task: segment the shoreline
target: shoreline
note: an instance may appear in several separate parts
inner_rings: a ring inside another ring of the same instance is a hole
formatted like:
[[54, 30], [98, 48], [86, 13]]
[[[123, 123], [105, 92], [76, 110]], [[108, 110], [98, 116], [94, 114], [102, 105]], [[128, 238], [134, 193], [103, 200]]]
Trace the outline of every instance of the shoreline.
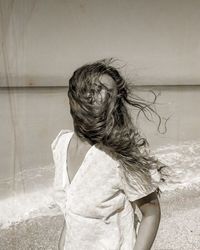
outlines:
[[[162, 193], [160, 198], [161, 212], [161, 220], [158, 232], [152, 248], [151, 250], [200, 250], [200, 223], [199, 225], [200, 217], [200, 192], [199, 183], [196, 188], [176, 190], [174, 193], [167, 191]], [[62, 226], [64, 221], [64, 217], [61, 213], [60, 215], [46, 216], [42, 216], [31, 218], [13, 225], [5, 229], [0, 229], [0, 249], [7, 250], [25, 250], [31, 249], [35, 250], [39, 249], [52, 250], [58, 250], [57, 246]]]

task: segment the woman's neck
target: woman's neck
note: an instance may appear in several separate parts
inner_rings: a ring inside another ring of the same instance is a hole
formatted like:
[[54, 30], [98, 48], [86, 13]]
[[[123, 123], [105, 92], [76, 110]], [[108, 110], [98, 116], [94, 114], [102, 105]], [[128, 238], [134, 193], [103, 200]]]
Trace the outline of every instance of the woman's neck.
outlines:
[[84, 147], [88, 148], [86, 147], [90, 148], [92, 146], [85, 140], [86, 141], [83, 140], [79, 137], [78, 136], [75, 131], [72, 137], [72, 138], [74, 141], [74, 143], [76, 148], [86, 148]]

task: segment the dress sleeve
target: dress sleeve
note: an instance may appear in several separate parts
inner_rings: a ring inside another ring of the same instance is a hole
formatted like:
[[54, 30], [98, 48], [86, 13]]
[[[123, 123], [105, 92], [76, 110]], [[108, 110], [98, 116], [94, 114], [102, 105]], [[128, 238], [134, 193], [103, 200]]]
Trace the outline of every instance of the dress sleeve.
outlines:
[[65, 187], [66, 185], [66, 179], [64, 175], [62, 157], [62, 135], [67, 131], [65, 130], [61, 130], [51, 144], [51, 149], [53, 157], [54, 166], [55, 168], [55, 172], [53, 182], [53, 199], [54, 201], [59, 207], [62, 212], [65, 213], [66, 193]]
[[134, 173], [130, 175], [128, 175], [125, 169], [120, 165], [118, 166], [118, 170], [120, 177], [121, 182], [121, 187], [128, 199], [128, 200], [133, 202], [134, 201], [146, 196], [151, 193], [157, 190], [159, 186], [158, 187], [160, 180], [160, 175], [157, 169], [151, 170], [149, 170], [150, 172], [149, 178], [146, 178], [146, 180], [144, 180], [143, 184], [139, 185], [136, 176], [134, 176]]

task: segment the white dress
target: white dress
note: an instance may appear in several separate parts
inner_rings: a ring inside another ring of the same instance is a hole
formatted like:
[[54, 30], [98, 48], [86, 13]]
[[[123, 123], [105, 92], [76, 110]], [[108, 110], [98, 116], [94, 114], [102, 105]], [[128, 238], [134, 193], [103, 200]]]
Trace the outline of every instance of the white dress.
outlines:
[[70, 184], [69, 178], [67, 172], [66, 159], [68, 144], [74, 132], [66, 129], [62, 129], [53, 141], [51, 145], [55, 168], [55, 173], [53, 187], [53, 196], [56, 203], [60, 208], [64, 215], [66, 223], [65, 250], [133, 250], [136, 238], [136, 231], [134, 225], [134, 209], [130, 202], [145, 196], [156, 190], [157, 186], [154, 181], [150, 183], [148, 191], [139, 192], [136, 188], [130, 187], [123, 177], [123, 171], [118, 162], [94, 145], [88, 151], [82, 163]]

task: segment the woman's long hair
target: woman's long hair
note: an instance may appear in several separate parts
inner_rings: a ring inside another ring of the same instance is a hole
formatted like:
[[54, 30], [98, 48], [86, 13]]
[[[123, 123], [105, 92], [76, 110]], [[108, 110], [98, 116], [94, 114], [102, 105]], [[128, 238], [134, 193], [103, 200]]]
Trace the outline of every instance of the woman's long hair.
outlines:
[[[140, 98], [135, 95], [133, 85], [129, 84], [122, 76], [117, 69], [113, 65], [113, 59], [104, 59], [94, 63], [85, 65], [77, 69], [73, 74], [69, 81], [68, 97], [69, 97], [70, 110], [73, 120], [75, 132], [81, 140], [88, 141], [92, 146], [94, 144], [108, 152], [113, 157], [126, 169], [126, 178], [134, 188], [136, 184], [141, 190], [148, 189], [150, 174], [150, 169], [156, 169], [160, 172], [162, 181], [165, 181], [163, 170], [165, 166], [150, 154], [147, 140], [141, 136], [131, 117], [128, 110], [128, 106], [138, 109], [137, 115], [142, 112], [148, 120], [150, 114], [156, 115], [159, 121], [158, 130], [161, 123], [161, 119], [159, 115], [152, 106], [155, 102], [157, 97], [155, 94], [153, 102], [148, 102]], [[116, 86], [116, 91], [105, 86], [100, 78], [105, 75], [111, 77]]]

